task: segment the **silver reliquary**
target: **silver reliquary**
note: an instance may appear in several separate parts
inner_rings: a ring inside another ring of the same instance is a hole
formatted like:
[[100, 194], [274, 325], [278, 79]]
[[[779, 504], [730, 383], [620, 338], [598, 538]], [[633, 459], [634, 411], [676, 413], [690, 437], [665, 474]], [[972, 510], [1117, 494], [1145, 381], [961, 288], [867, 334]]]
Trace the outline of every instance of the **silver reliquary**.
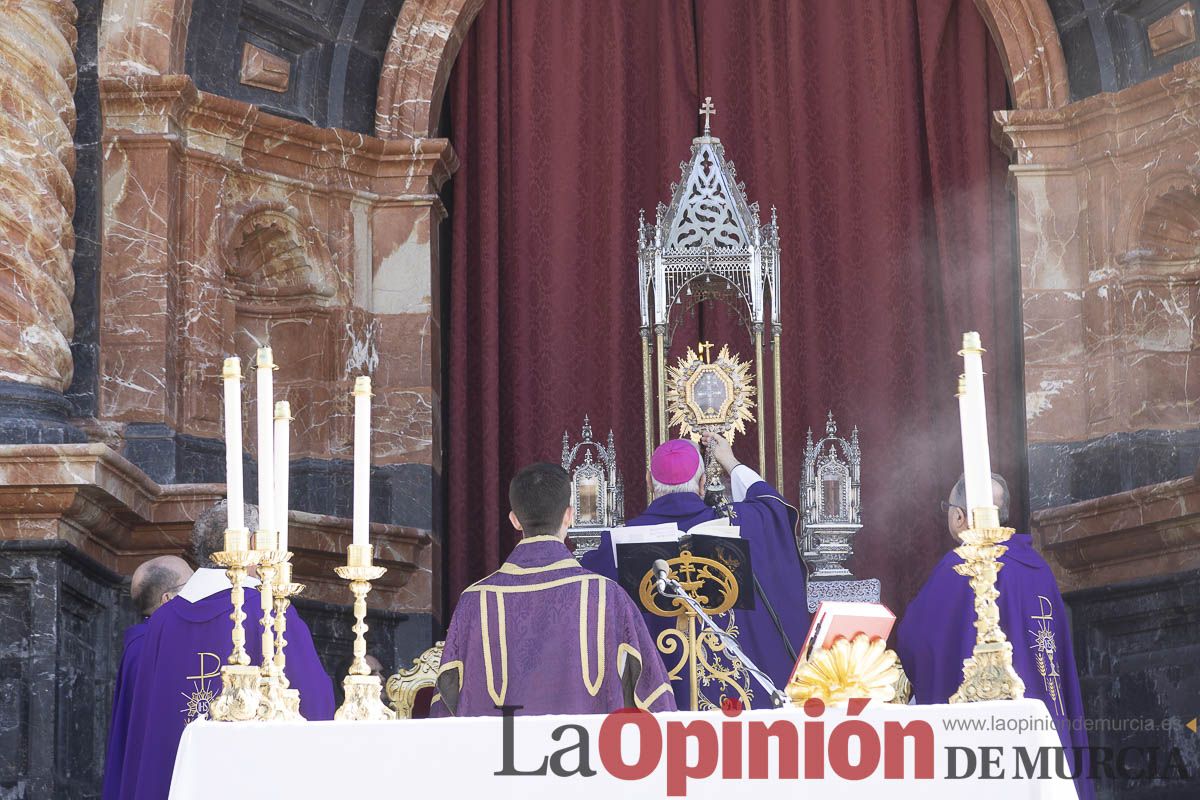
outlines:
[[857, 581], [846, 564], [853, 554], [852, 540], [861, 528], [860, 462], [861, 458], [857, 426], [848, 441], [837, 434], [837, 426], [831, 411], [827, 417], [825, 437], [814, 445], [811, 428], [807, 435], [803, 478], [800, 487], [803, 506], [802, 528], [799, 545], [803, 559], [809, 571], [808, 605], [811, 612], [823, 600], [879, 602], [880, 585], [877, 579]]
[[618, 470], [613, 433], [609, 432], [606, 446], [593, 440], [593, 433], [589, 418], [585, 415], [580, 441], [572, 446], [568, 433], [564, 431], [562, 443], [562, 466], [569, 474], [571, 481], [571, 498], [575, 521], [569, 532], [577, 556], [598, 546], [602, 532], [624, 524], [624, 482]]

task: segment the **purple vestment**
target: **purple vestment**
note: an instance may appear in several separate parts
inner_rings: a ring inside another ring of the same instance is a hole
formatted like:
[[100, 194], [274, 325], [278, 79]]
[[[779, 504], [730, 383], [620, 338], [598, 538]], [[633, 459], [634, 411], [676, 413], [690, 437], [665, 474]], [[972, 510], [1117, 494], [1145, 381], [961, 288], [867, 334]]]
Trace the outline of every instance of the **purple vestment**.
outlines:
[[115, 685], [105, 764], [102, 793], [102, 800], [115, 800], [120, 797], [120, 785], [121, 771], [128, 731], [133, 692], [141, 659], [144, 638], [149, 626], [145, 620], [126, 629], [124, 636], [124, 647]]
[[499, 715], [498, 705], [519, 706], [518, 715], [607, 713], [633, 706], [657, 712], [676, 709], [663, 664], [635, 604], [614, 582], [583, 569], [560, 540], [550, 535], [523, 539], [498, 571], [466, 589], [460, 598], [447, 634], [431, 717]]
[[[768, 602], [778, 616], [784, 632], [798, 652], [811, 620], [806, 601], [806, 573], [799, 556], [795, 535], [798, 513], [767, 483], [759, 479], [748, 487], [744, 500], [733, 503], [735, 517], [730, 523], [740, 527], [740, 535], [749, 542], [752, 568], [766, 598], [756, 593], [754, 610], [738, 610], [716, 617], [716, 622], [724, 629], [736, 628], [735, 638], [748, 657], [783, 690], [795, 664], [767, 607]], [[663, 496], [653, 501], [642, 515], [626, 524], [634, 526], [674, 523], [684, 532], [719, 515], [695, 493], [677, 493]], [[583, 566], [605, 576], [616, 578], [610, 533], [604, 532], [598, 548], [581, 557]], [[690, 686], [685, 667], [673, 682], [676, 701], [680, 708], [691, 708]], [[767, 694], [754, 678], [744, 675], [741, 684], [750, 690], [752, 707], [771, 707]], [[719, 707], [723, 696], [734, 696], [714, 681], [700, 690], [709, 703]], [[673, 622], [643, 611], [649, 629], [655, 637]], [[740, 587], [740, 592], [754, 592], [754, 587]]]
[[[166, 603], [151, 616], [145, 637], [142, 660], [134, 686], [128, 738], [122, 772], [120, 797], [126, 800], [167, 800], [178, 743], [187, 723], [208, 712], [209, 702], [221, 692], [220, 668], [226, 662], [231, 649], [232, 613], [230, 594], [227, 589], [192, 602], [179, 595]], [[333, 719], [333, 697], [331, 681], [321, 666], [308, 628], [291, 606], [287, 616], [287, 675], [292, 687], [300, 690], [302, 715], [309, 720]], [[246, 648], [253, 663], [261, 663], [260, 595], [254, 588], [245, 589]]]
[[[1050, 568], [1033, 547], [1030, 535], [1018, 534], [1011, 537], [998, 574], [1000, 625], [1013, 649], [1013, 666], [1025, 685], [1025, 697], [1041, 699], [1052, 716], [1064, 747], [1078, 752], [1077, 757], [1086, 765], [1087, 744], [1083, 709], [1066, 609]], [[897, 652], [913, 687], [915, 700], [921, 704], [945, 704], [958, 689], [963, 679], [963, 661], [971, 655], [976, 639], [974, 597], [968, 578], [953, 570], [963, 560], [952, 550], [938, 563], [916, 598], [909, 604], [896, 632]], [[1082, 776], [1075, 779], [1080, 798], [1094, 798], [1091, 780]]]

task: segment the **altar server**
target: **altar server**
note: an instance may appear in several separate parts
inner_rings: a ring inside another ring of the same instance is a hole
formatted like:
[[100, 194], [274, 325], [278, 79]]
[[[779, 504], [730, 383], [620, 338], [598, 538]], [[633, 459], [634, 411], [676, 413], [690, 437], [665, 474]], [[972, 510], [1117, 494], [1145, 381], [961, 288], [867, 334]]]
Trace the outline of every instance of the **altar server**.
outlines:
[[[1025, 697], [1042, 700], [1053, 718], [1070, 765], [1075, 757], [1087, 769], [1087, 740], [1084, 714], [1071, 639], [1068, 615], [1050, 567], [1034, 548], [1029, 534], [1014, 534], [1007, 544], [997, 579], [1000, 625], [1013, 649], [1013, 666], [1025, 685]], [[935, 567], [920, 592], [909, 605], [897, 629], [897, 651], [913, 687], [915, 702], [922, 704], [943, 704], [957, 691], [963, 680], [963, 661], [971, 655], [976, 639], [974, 595], [968, 579], [953, 570], [963, 560], [951, 549]], [[946, 504], [948, 527], [956, 547], [961, 533], [969, 528], [964, 478], [959, 477]], [[1009, 491], [1003, 477], [993, 474], [993, 494], [1002, 525], [1009, 517]], [[1081, 799], [1095, 797], [1089, 776], [1077, 774], [1076, 786]]]
[[[120, 797], [135, 800], [166, 800], [176, 753], [185, 724], [208, 713], [209, 703], [221, 690], [220, 669], [231, 651], [231, 586], [224, 570], [212, 561], [212, 554], [222, 549], [227, 517], [226, 505], [223, 501], [201, 515], [194, 526], [192, 540], [194, 558], [200, 567], [174, 598], [163, 605], [151, 618], [144, 636], [143, 655], [133, 693], [128, 742], [123, 762]], [[292, 687], [300, 690], [302, 715], [311, 720], [327, 720], [333, 717], [333, 688], [318, 659], [309, 630], [292, 607], [287, 611], [287, 674]], [[246, 649], [254, 664], [261, 661], [260, 597], [256, 588], [245, 589]], [[257, 525], [257, 508], [247, 505], [246, 524], [252, 528]], [[250, 587], [259, 585], [252, 577], [247, 582]]]
[[135, 570], [131, 578], [130, 592], [138, 613], [143, 619], [125, 631], [123, 651], [115, 685], [107, 746], [102, 794], [103, 800], [114, 800], [120, 796], [121, 767], [125, 751], [134, 685], [137, 677], [145, 634], [148, 628], [146, 618], [176, 594], [194, 573], [188, 563], [177, 556], [160, 556], [142, 563]]
[[[738, 462], [724, 436], [706, 435], [703, 440], [729, 478], [734, 513], [731, 521], [749, 543], [753, 571], [757, 586], [743, 586], [741, 591], [755, 594], [755, 607], [751, 610], [734, 610], [715, 619], [722, 628], [733, 631], [741, 648], [782, 690], [791, 672], [810, 621], [806, 598], [806, 573], [799, 556], [795, 535], [799, 512], [783, 500], [782, 495], [749, 467]], [[668, 441], [657, 448], [652, 455], [649, 478], [653, 499], [643, 514], [625, 524], [633, 526], [674, 523], [683, 531], [717, 518], [719, 513], [704, 502], [706, 476], [701, 452], [694, 442], [685, 439]], [[605, 532], [597, 549], [584, 555], [580, 561], [586, 568], [615, 579], [617, 574], [609, 532]], [[704, 697], [697, 705], [702, 708], [721, 705], [722, 696], [736, 696], [715, 681], [700, 688]], [[744, 673], [738, 679], [753, 692], [751, 707], [770, 707], [765, 690]], [[679, 708], [691, 708], [690, 683], [682, 673], [673, 686]], [[670, 623], [660, 617], [643, 612], [654, 636]]]
[[501, 714], [500, 706], [516, 707], [516, 715], [607, 713], [626, 707], [660, 711], [676, 709], [664, 667], [635, 604], [614, 582], [583, 569], [565, 546], [564, 539], [573, 520], [569, 477], [560, 466], [541, 462], [522, 469], [510, 483], [511, 524], [524, 535], [500, 570], [464, 590], [453, 615], [446, 639], [431, 716], [477, 716]]

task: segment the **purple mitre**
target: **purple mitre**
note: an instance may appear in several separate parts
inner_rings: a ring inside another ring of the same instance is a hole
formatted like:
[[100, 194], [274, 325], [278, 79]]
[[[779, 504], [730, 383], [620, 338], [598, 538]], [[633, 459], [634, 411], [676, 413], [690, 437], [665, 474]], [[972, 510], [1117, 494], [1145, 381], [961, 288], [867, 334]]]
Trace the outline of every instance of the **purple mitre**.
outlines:
[[[1084, 714], [1067, 613], [1050, 567], [1033, 547], [1030, 535], [1018, 533], [1009, 540], [997, 581], [1001, 627], [1013, 648], [1013, 666], [1025, 685], [1025, 697], [1043, 700], [1053, 719], [1064, 747], [1086, 767], [1088, 748]], [[952, 550], [936, 565], [920, 592], [907, 608], [896, 630], [896, 649], [913, 688], [915, 701], [921, 704], [945, 704], [963, 682], [963, 661], [971, 655], [976, 640], [974, 594], [967, 579], [953, 570], [963, 560]], [[1089, 777], [1076, 777], [1076, 787], [1080, 797], [1089, 800], [1095, 794]]]
[[636, 606], [615, 582], [583, 569], [557, 536], [535, 536], [521, 540], [499, 570], [465, 590], [456, 606], [447, 634], [431, 717], [500, 715], [500, 706], [518, 706], [517, 714], [604, 714], [631, 706], [657, 712], [676, 709], [664, 666]]

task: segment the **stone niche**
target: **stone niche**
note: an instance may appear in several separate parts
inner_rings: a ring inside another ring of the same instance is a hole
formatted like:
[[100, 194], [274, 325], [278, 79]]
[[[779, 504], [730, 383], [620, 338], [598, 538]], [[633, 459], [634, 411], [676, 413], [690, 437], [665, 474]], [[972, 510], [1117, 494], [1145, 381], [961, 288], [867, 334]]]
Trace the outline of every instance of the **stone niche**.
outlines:
[[[351, 386], [360, 373], [373, 377], [373, 518], [395, 524], [432, 528], [434, 517], [433, 482], [441, 464], [434, 441], [434, 393], [440, 379], [432, 302], [438, 224], [445, 215], [436, 193], [456, 164], [445, 140], [390, 141], [284, 120], [237, 101], [197, 92], [185, 76], [164, 76], [101, 82], [105, 114], [105, 234], [98, 420], [92, 433], [121, 451], [159, 482], [218, 481], [223, 475], [219, 373], [225, 355], [240, 355], [247, 378], [244, 395], [247, 413], [254, 398], [251, 370], [256, 346], [270, 343], [277, 363], [276, 398], [289, 400], [294, 418], [292, 508], [346, 516], [350, 508]], [[248, 457], [256, 459], [250, 413], [243, 414]]]

